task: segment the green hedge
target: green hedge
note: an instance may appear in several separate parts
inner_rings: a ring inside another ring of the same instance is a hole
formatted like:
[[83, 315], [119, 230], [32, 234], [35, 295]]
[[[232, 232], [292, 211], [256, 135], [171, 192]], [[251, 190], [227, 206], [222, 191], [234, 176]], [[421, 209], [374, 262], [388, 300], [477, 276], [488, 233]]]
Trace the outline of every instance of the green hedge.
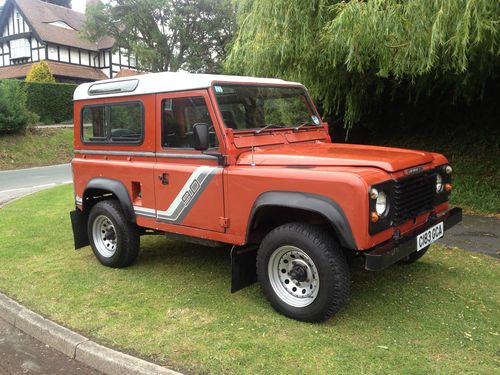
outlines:
[[27, 96], [27, 106], [29, 110], [39, 115], [41, 121], [46, 124], [53, 123], [57, 123], [72, 119], [73, 115], [73, 93], [77, 86], [76, 84], [58, 83], [49, 83], [27, 82], [23, 81]]

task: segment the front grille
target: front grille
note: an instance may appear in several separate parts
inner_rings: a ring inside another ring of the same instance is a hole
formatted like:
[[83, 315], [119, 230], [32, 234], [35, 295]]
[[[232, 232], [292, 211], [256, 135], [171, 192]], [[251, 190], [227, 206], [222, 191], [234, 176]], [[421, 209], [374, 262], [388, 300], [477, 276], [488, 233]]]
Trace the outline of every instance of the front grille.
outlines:
[[422, 213], [433, 209], [436, 201], [436, 171], [428, 171], [415, 176], [407, 177], [397, 180], [394, 186], [393, 195], [394, 212], [393, 221], [394, 225], [398, 225], [408, 220], [416, 217]]

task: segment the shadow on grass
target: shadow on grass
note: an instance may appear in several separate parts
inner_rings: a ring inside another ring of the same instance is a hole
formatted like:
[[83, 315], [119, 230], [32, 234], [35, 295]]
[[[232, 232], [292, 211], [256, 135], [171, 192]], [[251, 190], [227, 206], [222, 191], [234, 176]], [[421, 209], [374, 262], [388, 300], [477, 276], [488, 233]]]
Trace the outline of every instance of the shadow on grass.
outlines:
[[[387, 305], [404, 305], [404, 300], [418, 297], [418, 288], [425, 290], [447, 287], [441, 283], [443, 275], [453, 273], [453, 270], [441, 263], [431, 262], [424, 258], [412, 265], [400, 265], [396, 264], [385, 270], [377, 272], [368, 271], [364, 270], [364, 257], [358, 255], [350, 265], [351, 279], [351, 295], [347, 306], [326, 324], [333, 325], [342, 324], [343, 318], [369, 309], [369, 315], [384, 315], [387, 311]], [[161, 268], [167, 275], [171, 269], [183, 268], [185, 272], [194, 273], [199, 280], [200, 285], [210, 279], [211, 291], [225, 298], [231, 298], [230, 292], [231, 271], [230, 248], [212, 248], [167, 239], [161, 236], [153, 238], [143, 237], [140, 254], [137, 263], [131, 267], [136, 271], [146, 273], [150, 270]], [[256, 283], [249, 288], [237, 292], [246, 304], [255, 304], [259, 306], [266, 306], [271, 309], [260, 290], [260, 286]], [[440, 299], [444, 304], [448, 296], [444, 295], [435, 297], [437, 303]], [[360, 317], [362, 323], [364, 318], [362, 313]], [[408, 316], [409, 320], [413, 320], [414, 316]], [[416, 287], [417, 293], [412, 292]], [[210, 313], [217, 314], [217, 310]]]

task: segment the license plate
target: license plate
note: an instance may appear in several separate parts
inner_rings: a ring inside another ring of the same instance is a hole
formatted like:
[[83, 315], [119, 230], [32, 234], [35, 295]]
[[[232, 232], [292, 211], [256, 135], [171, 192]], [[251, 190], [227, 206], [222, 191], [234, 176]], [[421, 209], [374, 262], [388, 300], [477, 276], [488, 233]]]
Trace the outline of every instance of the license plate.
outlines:
[[443, 236], [444, 230], [443, 221], [422, 233], [417, 236], [417, 252], [428, 246]]

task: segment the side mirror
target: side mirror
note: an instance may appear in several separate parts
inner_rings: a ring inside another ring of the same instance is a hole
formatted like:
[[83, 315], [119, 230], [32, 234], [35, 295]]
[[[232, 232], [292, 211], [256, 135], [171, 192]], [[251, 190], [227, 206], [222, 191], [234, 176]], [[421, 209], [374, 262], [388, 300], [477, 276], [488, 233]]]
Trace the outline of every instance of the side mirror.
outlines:
[[193, 125], [193, 129], [194, 147], [197, 150], [203, 151], [208, 149], [209, 147], [209, 125], [206, 123], [197, 123]]

